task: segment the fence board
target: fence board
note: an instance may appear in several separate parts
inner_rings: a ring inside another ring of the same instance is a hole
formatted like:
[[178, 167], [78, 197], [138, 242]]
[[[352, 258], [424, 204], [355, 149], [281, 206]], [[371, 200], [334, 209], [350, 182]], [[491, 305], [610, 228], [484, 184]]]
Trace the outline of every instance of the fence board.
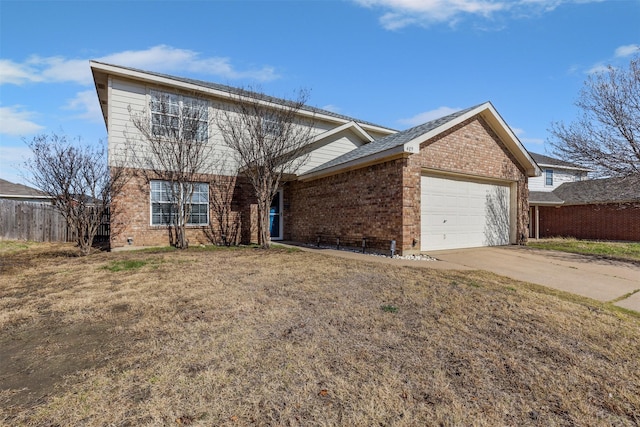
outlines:
[[26, 202], [13, 200], [0, 200], [0, 238], [14, 240], [26, 240], [42, 242], [63, 242], [68, 241], [68, 234], [66, 222], [60, 213], [50, 204]]

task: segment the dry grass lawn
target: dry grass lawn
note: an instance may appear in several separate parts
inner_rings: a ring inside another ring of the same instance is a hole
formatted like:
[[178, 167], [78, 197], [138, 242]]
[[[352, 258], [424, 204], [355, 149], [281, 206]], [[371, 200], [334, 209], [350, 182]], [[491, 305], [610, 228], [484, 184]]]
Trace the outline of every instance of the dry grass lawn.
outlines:
[[483, 272], [449, 272], [354, 261], [303, 252], [251, 249], [100, 253], [84, 258], [75, 257], [67, 245], [3, 245], [0, 250], [0, 425], [68, 426], [220, 425], [471, 426], [638, 426], [640, 422], [640, 318], [588, 300], [572, 297]]

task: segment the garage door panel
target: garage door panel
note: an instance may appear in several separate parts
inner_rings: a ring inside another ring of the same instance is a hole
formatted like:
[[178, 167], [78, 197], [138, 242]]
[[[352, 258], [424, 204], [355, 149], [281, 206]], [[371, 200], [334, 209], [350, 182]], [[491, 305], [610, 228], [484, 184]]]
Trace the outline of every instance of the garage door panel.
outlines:
[[421, 178], [421, 251], [508, 244], [509, 240], [510, 190], [508, 186], [503, 185], [426, 176]]

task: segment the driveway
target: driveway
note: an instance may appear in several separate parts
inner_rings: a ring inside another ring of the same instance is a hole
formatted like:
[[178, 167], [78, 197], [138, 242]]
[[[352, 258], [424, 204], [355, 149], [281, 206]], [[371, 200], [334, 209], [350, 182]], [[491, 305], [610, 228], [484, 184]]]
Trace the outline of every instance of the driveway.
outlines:
[[439, 261], [418, 261], [400, 260], [329, 249], [318, 249], [301, 246], [301, 249], [314, 252], [320, 251], [333, 256], [416, 267], [465, 270], [476, 269], [488, 271], [515, 279], [549, 287], [587, 297], [604, 302], [614, 302], [615, 305], [640, 312], [640, 264], [603, 259], [595, 257], [555, 251], [540, 250], [521, 246], [506, 246], [438, 251], [428, 252]]
[[430, 252], [430, 255], [445, 263], [440, 266], [435, 263], [427, 263], [438, 267], [454, 268], [458, 266], [489, 271], [515, 279], [550, 287], [602, 301], [615, 301], [616, 305], [640, 312], [640, 265], [636, 264], [556, 251], [549, 251], [517, 246], [503, 246]]

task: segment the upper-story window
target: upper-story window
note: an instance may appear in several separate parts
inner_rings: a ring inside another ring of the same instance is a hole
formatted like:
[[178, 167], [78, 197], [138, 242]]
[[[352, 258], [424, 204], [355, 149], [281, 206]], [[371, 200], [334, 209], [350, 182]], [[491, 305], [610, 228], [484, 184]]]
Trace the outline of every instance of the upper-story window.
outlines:
[[208, 138], [208, 105], [206, 101], [180, 95], [157, 91], [150, 91], [151, 101], [150, 103], [152, 132], [154, 136], [164, 136], [176, 140], [206, 141]]
[[553, 170], [551, 169], [545, 169], [545, 185], [548, 186], [553, 186]]
[[275, 136], [279, 136], [282, 132], [282, 125], [276, 116], [270, 116], [268, 115], [262, 118], [262, 124], [263, 132], [267, 135]]

